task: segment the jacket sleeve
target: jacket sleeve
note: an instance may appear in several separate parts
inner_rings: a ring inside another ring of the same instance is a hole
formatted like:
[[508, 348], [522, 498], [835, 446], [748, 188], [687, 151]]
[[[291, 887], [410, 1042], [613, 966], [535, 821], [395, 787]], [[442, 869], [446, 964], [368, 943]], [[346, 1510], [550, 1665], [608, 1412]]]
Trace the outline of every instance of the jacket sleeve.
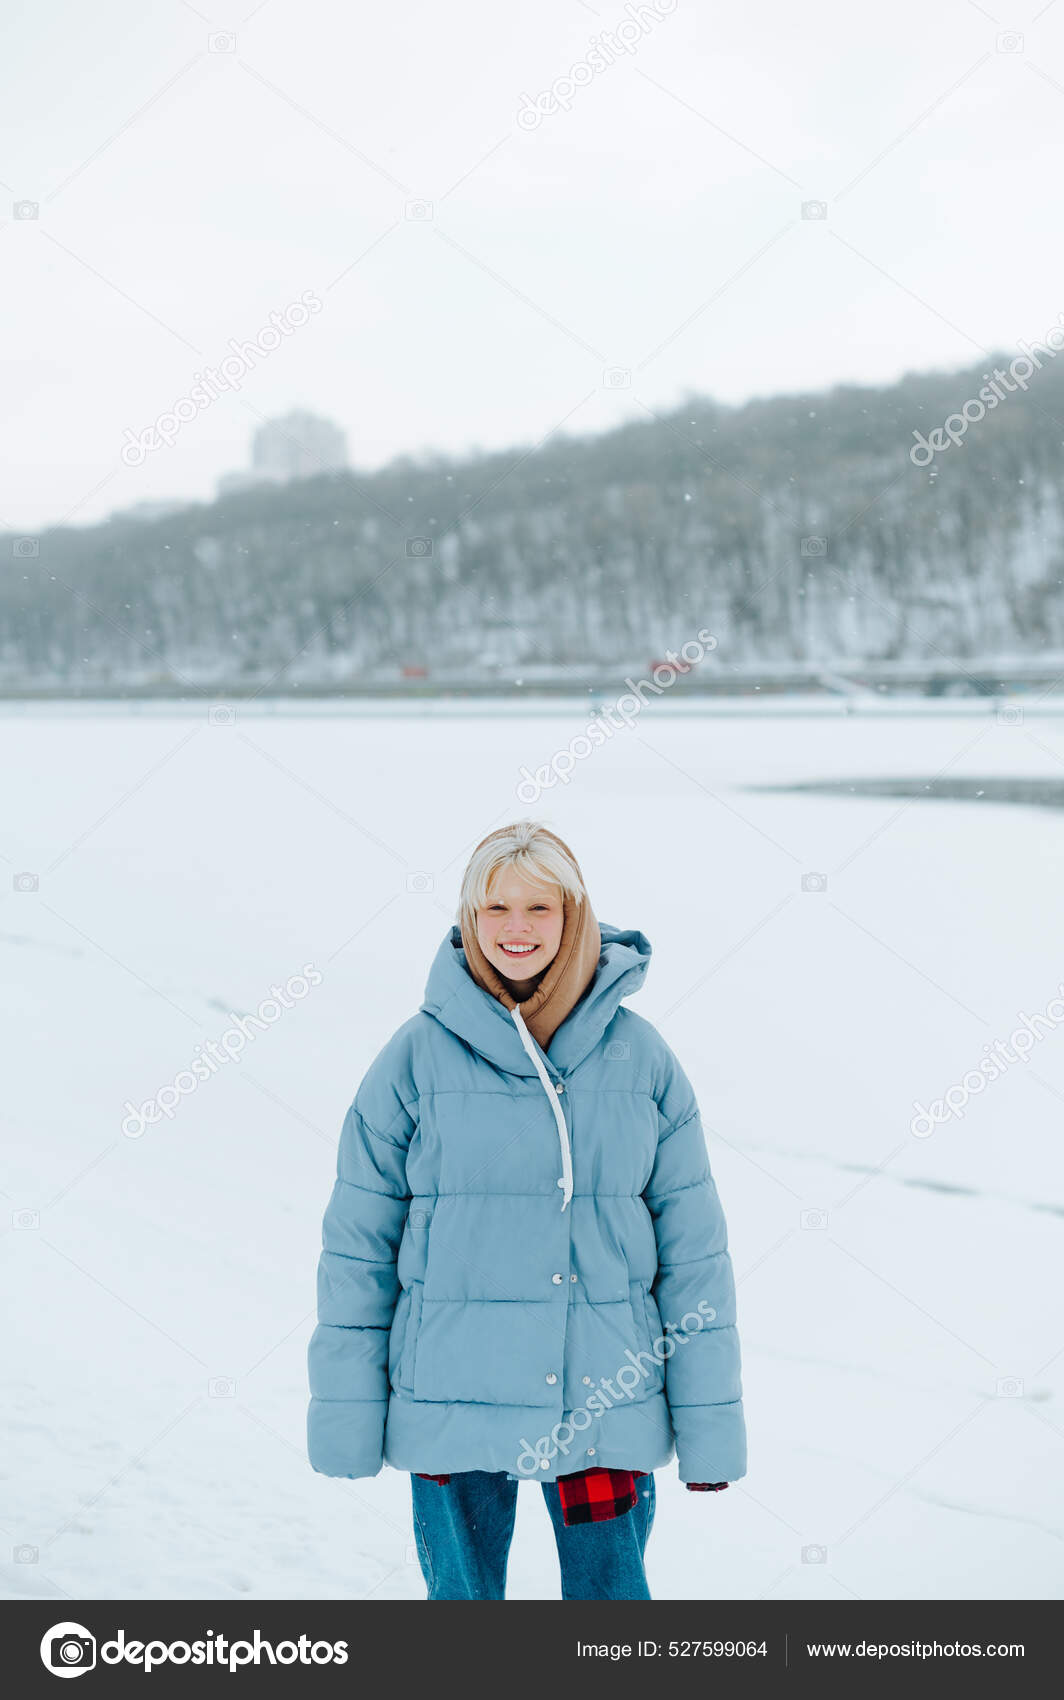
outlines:
[[659, 1266], [652, 1289], [666, 1334], [673, 1337], [674, 1349], [665, 1362], [665, 1390], [675, 1434], [680, 1479], [688, 1483], [732, 1482], [746, 1474], [747, 1454], [734, 1278], [723, 1211], [714, 1181], [693, 1089], [674, 1055], [666, 1048], [665, 1079], [658, 1094], [659, 1134], [655, 1163], [643, 1196], [654, 1222]]
[[322, 1245], [317, 1274], [317, 1323], [307, 1347], [310, 1397], [307, 1419], [308, 1456], [313, 1469], [327, 1476], [374, 1477], [382, 1468], [384, 1435], [389, 1397], [388, 1364], [390, 1331], [399, 1290], [397, 1259], [411, 1196], [406, 1177], [406, 1156], [415, 1125], [415, 1095], [402, 1028], [371, 1066], [345, 1118], [340, 1135], [335, 1183], [323, 1218]]

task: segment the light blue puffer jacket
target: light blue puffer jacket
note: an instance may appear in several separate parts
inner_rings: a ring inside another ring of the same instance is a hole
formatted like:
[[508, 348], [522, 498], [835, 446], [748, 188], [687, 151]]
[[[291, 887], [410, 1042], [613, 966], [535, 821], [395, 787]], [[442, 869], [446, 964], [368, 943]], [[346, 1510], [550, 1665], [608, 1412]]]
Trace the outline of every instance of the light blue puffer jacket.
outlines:
[[422, 1010], [402, 1026], [372, 1063], [344, 1120], [318, 1271], [318, 1322], [309, 1344], [308, 1452], [313, 1469], [329, 1476], [371, 1477], [386, 1463], [408, 1472], [502, 1471], [543, 1481], [595, 1466], [653, 1471], [676, 1455], [682, 1481], [734, 1481], [747, 1471], [733, 1274], [725, 1226], [691, 1084], [656, 1028], [620, 1004], [643, 983], [651, 951], [643, 934], [602, 925], [602, 951], [592, 985], [543, 1052], [512, 1013], [471, 979], [456, 925], [446, 936], [432, 965]]

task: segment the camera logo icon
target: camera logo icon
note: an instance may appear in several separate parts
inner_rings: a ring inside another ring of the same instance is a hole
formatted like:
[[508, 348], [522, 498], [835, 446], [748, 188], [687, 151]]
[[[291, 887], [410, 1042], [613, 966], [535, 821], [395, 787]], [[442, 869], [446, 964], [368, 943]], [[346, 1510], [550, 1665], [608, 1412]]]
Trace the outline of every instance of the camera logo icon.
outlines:
[[39, 541], [34, 538], [18, 538], [12, 542], [12, 555], [17, 558], [35, 558], [39, 556]]
[[996, 1385], [997, 1396], [1002, 1397], [1022, 1398], [1024, 1385], [1022, 1379], [1011, 1377], [999, 1378]]
[[1023, 710], [1021, 706], [1015, 705], [1003, 705], [999, 704], [996, 709], [996, 719], [998, 724], [1008, 726], [1023, 725]]
[[812, 871], [802, 875], [801, 882], [801, 892], [824, 893], [827, 888], [827, 877], [819, 872]]
[[827, 552], [827, 539], [822, 537], [810, 536], [801, 539], [801, 556], [808, 558], [816, 558], [825, 556]]
[[96, 1639], [83, 1625], [72, 1622], [62, 1622], [49, 1629], [42, 1638], [40, 1651], [43, 1663], [53, 1674], [65, 1678], [78, 1676], [96, 1666]]
[[630, 1056], [630, 1046], [628, 1042], [622, 1041], [610, 1041], [605, 1048], [605, 1057], [611, 1060], [627, 1060]]
[[13, 203], [12, 214], [13, 218], [18, 221], [38, 220], [39, 216], [39, 203], [27, 200], [21, 200]]
[[801, 202], [801, 216], [803, 220], [820, 221], [826, 220], [828, 215], [827, 203], [820, 200], [810, 200]]
[[1009, 31], [998, 35], [996, 43], [996, 49], [998, 53], [1009, 54], [1023, 53], [1024, 38], [1021, 33]]
[[208, 710], [208, 721], [211, 726], [231, 726], [235, 720], [235, 712], [232, 706], [224, 703], [212, 704]]
[[20, 893], [36, 892], [39, 888], [39, 878], [35, 873], [23, 871], [15, 874], [12, 880], [13, 891]]
[[413, 200], [405, 203], [405, 219], [413, 221], [431, 221], [434, 216], [434, 205], [431, 201], [419, 200]]
[[801, 1211], [801, 1229], [808, 1230], [826, 1230], [828, 1221], [827, 1212], [814, 1208]]
[[436, 888], [433, 876], [429, 873], [421, 871], [415, 871], [407, 874], [405, 880], [406, 892], [414, 894], [425, 894], [430, 893]]
[[612, 367], [606, 369], [603, 374], [603, 388], [616, 389], [629, 388], [631, 384], [631, 370], [626, 368]]
[[235, 52], [236, 44], [236, 38], [234, 34], [225, 31], [212, 34], [208, 39], [208, 48], [210, 52], [215, 53], [226, 54]]
[[406, 539], [406, 557], [411, 558], [427, 558], [432, 556], [433, 546], [431, 539], [418, 537]]
[[801, 1563], [825, 1564], [827, 1560], [827, 1548], [818, 1544], [812, 1544], [801, 1547]]

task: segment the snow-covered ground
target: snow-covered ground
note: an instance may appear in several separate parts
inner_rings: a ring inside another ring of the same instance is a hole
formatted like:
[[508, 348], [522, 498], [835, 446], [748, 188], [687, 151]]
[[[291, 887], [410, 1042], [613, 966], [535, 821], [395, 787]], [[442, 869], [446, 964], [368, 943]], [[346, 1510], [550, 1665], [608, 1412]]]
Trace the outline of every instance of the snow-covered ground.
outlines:
[[[738, 1277], [751, 1471], [723, 1495], [689, 1496], [666, 1469], [647, 1560], [655, 1598], [1060, 1597], [1064, 1583], [1063, 1033], [1049, 1021], [1028, 1053], [926, 1139], [910, 1133], [913, 1102], [938, 1099], [1059, 993], [1064, 813], [998, 804], [756, 792], [755, 784], [874, 775], [1060, 775], [1064, 724], [1048, 717], [1004, 724], [978, 706], [938, 718], [690, 717], [648, 711], [531, 807], [515, 799], [519, 766], [540, 767], [580, 729], [581, 718], [251, 715], [26, 712], [0, 714], [3, 755], [3, 1237], [8, 1344], [0, 1362], [8, 1434], [0, 1472], [5, 1598], [422, 1598], [404, 1473], [347, 1483], [313, 1474], [305, 1458], [306, 1346], [314, 1319], [316, 1261], [342, 1116], [369, 1059], [421, 1000], [427, 966], [451, 918], [465, 854], [491, 826], [528, 813], [545, 816], [577, 849], [601, 919], [644, 929], [656, 951], [637, 1009], [660, 1025], [697, 1085]], [[126, 1102], [148, 1100], [230, 1025], [310, 962], [322, 981], [139, 1139], [122, 1133]], [[511, 1598], [558, 1597], [556, 1559], [538, 1487], [523, 1485], [511, 1563]]]

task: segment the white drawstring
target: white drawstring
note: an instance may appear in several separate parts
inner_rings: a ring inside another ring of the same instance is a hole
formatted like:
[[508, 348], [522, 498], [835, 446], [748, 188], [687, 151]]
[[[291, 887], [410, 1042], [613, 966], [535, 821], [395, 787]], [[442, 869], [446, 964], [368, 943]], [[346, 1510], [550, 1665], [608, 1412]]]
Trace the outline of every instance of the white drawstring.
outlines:
[[561, 1207], [564, 1211], [573, 1194], [573, 1174], [570, 1143], [564, 1115], [558, 1096], [522, 1017], [519, 1006], [515, 1006], [510, 1012], [514, 1020], [524, 1048], [534, 1065], [542, 1085], [550, 1101], [558, 1130], [561, 1152], [563, 1175], [563, 1199]]

